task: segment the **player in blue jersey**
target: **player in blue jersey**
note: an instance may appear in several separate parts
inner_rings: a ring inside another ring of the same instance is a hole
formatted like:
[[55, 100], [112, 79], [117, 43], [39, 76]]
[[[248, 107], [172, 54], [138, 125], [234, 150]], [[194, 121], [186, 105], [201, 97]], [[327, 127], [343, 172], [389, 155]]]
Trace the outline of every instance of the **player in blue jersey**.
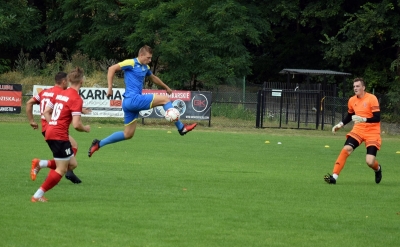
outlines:
[[[108, 89], [107, 96], [112, 96], [112, 89], [113, 79], [116, 71], [124, 70], [125, 91], [122, 106], [124, 113], [124, 121], [125, 127], [124, 131], [115, 132], [109, 136], [101, 140], [94, 139], [90, 148], [89, 147], [88, 156], [90, 157], [103, 146], [132, 138], [136, 129], [136, 126], [140, 111], [150, 109], [159, 106], [163, 106], [163, 109], [166, 110], [173, 107], [168, 97], [164, 95], [148, 94], [142, 95], [143, 84], [146, 76], [153, 82], [166, 90], [168, 94], [172, 94], [172, 90], [156, 76], [152, 73], [148, 65], [151, 61], [152, 57], [152, 48], [146, 45], [140, 49], [137, 58], [124, 60], [124, 61], [113, 65], [109, 67], [107, 76], [108, 84]], [[178, 120], [175, 124], [179, 132], [182, 136], [194, 129], [197, 125], [196, 123], [188, 125], [184, 124]]]

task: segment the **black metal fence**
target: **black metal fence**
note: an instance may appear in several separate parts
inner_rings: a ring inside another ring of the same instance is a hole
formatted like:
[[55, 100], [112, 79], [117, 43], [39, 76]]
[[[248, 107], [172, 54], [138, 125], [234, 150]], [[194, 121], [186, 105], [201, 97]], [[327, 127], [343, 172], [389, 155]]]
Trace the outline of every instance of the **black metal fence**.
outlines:
[[259, 91], [258, 96], [258, 109], [257, 114], [256, 127], [263, 128], [267, 127], [288, 128], [295, 128], [318, 129], [320, 110], [318, 106], [320, 101], [320, 92], [316, 91], [305, 91], [283, 90], [264, 89]]

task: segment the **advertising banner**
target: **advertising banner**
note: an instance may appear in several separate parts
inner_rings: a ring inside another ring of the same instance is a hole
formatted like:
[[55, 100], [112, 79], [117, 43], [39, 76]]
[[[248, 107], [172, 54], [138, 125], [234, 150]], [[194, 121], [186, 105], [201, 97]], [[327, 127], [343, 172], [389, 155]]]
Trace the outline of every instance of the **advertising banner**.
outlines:
[[[174, 90], [171, 95], [168, 95], [165, 90], [152, 90], [144, 89], [142, 93], [145, 94], [152, 94], [165, 95], [169, 97], [174, 107], [178, 109], [181, 115], [181, 119], [188, 119], [209, 120], [211, 111], [211, 92], [191, 91]], [[125, 92], [125, 88], [113, 88], [113, 96], [107, 99], [107, 88], [86, 88], [82, 87], [79, 92], [80, 95], [84, 103], [83, 107], [86, 107], [92, 110], [91, 114], [81, 115], [84, 117], [117, 117], [121, 118], [125, 115], [122, 110], [123, 93]], [[140, 117], [145, 118], [162, 118], [164, 111], [162, 105], [154, 108], [140, 112]], [[35, 85], [33, 89], [34, 96], [42, 90], [52, 86]], [[35, 105], [33, 109], [33, 114], [40, 115], [40, 110], [38, 105]]]
[[0, 113], [20, 113], [21, 111], [22, 95], [22, 85], [20, 84], [0, 84]]

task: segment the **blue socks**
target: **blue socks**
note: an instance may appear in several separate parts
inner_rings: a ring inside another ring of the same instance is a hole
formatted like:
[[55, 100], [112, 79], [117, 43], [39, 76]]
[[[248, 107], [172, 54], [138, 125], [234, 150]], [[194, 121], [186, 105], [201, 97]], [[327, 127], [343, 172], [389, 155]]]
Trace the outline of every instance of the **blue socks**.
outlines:
[[118, 131], [120, 132], [115, 132], [109, 136], [104, 139], [101, 140], [99, 144], [99, 147], [102, 147], [109, 144], [114, 143], [125, 140], [124, 133], [123, 131]]
[[[182, 130], [184, 128], [184, 124], [179, 120], [175, 122], [175, 124], [178, 130]], [[173, 106], [171, 102], [166, 103], [164, 106], [163, 104], [163, 108], [166, 112], [167, 109], [173, 108]]]
[[166, 103], [164, 106], [163, 104], [163, 108], [165, 111], [171, 108], [173, 108], [173, 106], [171, 102]]

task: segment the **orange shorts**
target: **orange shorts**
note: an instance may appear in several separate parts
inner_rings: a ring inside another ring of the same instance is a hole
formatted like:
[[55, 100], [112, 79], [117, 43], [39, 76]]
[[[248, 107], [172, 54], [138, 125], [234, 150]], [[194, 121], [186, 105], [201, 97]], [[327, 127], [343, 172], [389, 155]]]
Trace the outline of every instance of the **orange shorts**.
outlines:
[[367, 131], [357, 131], [353, 129], [353, 130], [346, 135], [347, 139], [349, 136], [351, 137], [358, 141], [359, 145], [360, 144], [363, 142], [364, 142], [366, 147], [373, 146], [377, 147], [378, 150], [380, 150], [381, 144], [381, 138], [380, 134], [375, 133], [371, 133]]

